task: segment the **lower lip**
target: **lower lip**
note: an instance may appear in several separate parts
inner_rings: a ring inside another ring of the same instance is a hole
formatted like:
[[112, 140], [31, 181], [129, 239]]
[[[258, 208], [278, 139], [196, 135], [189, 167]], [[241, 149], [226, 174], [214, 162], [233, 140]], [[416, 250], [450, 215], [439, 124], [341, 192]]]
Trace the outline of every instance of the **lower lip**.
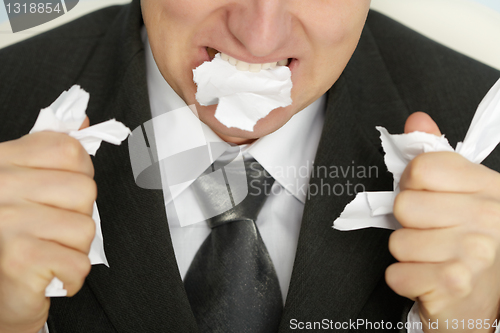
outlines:
[[294, 68], [295, 69], [298, 65], [298, 59], [294, 58], [293, 58], [288, 65], [289, 68], [293, 75]]

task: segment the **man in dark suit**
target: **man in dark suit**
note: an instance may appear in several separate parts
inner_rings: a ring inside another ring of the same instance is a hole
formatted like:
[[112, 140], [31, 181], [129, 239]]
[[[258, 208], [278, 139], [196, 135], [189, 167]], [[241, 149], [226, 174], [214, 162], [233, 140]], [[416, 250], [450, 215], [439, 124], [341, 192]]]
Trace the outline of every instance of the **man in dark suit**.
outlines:
[[[248, 143], [281, 127], [295, 114], [326, 92], [327, 100], [324, 125], [315, 161], [315, 166], [350, 165], [352, 161], [385, 169], [375, 125], [382, 125], [394, 134], [401, 131], [406, 121], [407, 131], [421, 130], [439, 134], [436, 123], [421, 114], [406, 120], [413, 111], [426, 110], [453, 144], [463, 138], [478, 103], [500, 73], [436, 44], [377, 13], [370, 13], [363, 29], [370, 1], [314, 2], [256, 1], [226, 2], [146, 0], [125, 6], [108, 8], [0, 52], [0, 212], [0, 332], [37, 332], [48, 320], [50, 332], [197, 332], [197, 326], [178, 271], [161, 192], [141, 189], [134, 183], [127, 146], [114, 147], [104, 146], [92, 162], [76, 141], [57, 133], [38, 133], [18, 139], [30, 130], [38, 112], [72, 84], [79, 84], [92, 95], [87, 113], [92, 124], [114, 117], [134, 129], [151, 118], [146, 81], [144, 46], [139, 33], [145, 23], [155, 60], [164, 78], [186, 103], [195, 103], [191, 70], [210, 58], [210, 49], [220, 50], [252, 64], [290, 59], [294, 85], [292, 106], [271, 112], [251, 133], [225, 127], [214, 118], [214, 108], [197, 106], [200, 118], [227, 142]], [[395, 264], [388, 247], [390, 231], [377, 229], [343, 232], [330, 229], [333, 221], [353, 197], [311, 196], [304, 209], [293, 272], [279, 331], [290, 331], [292, 322], [321, 322], [324, 318], [341, 323], [362, 319], [373, 322], [404, 322], [413, 300], [418, 299], [422, 322], [461, 319], [492, 323], [497, 316], [500, 293], [499, 227], [500, 177], [500, 155], [496, 150], [485, 162], [488, 168], [471, 164], [454, 154], [424, 154], [406, 169], [401, 185], [403, 191], [396, 202], [395, 215], [405, 227], [391, 236], [390, 251], [400, 262]], [[86, 257], [94, 231], [90, 213], [96, 191], [92, 176], [97, 186], [105, 248], [110, 267], [90, 266]], [[45, 299], [44, 289], [55, 275], [62, 280], [72, 298]], [[381, 171], [379, 177], [362, 180], [366, 190], [391, 190], [392, 176]], [[313, 175], [309, 183], [335, 185], [339, 179], [321, 179]], [[354, 327], [342, 325], [333, 329], [346, 332]], [[358, 331], [370, 331], [364, 325]]]

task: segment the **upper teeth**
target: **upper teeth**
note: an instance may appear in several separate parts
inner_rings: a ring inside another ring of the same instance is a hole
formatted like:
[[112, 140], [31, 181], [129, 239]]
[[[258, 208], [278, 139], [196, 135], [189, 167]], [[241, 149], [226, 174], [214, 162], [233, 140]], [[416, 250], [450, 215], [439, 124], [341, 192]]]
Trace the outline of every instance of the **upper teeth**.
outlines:
[[277, 66], [286, 66], [288, 63], [288, 59], [285, 59], [277, 62], [269, 63], [258, 64], [254, 63], [249, 63], [239, 60], [236, 59], [225, 54], [221, 52], [221, 58], [226, 61], [227, 61], [232, 65], [236, 66], [237, 69], [243, 71], [258, 72], [262, 69], [269, 69], [274, 68]]

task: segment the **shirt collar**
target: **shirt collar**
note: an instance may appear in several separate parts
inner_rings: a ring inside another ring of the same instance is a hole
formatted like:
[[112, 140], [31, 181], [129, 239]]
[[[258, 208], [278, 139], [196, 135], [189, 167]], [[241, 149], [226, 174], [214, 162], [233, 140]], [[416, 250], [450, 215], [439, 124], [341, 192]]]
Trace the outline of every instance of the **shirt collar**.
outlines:
[[[243, 152], [252, 156], [267, 170], [280, 185], [304, 204], [306, 198], [309, 179], [323, 126], [326, 96], [324, 95], [295, 115], [283, 126], [276, 131], [259, 139], [252, 144], [243, 147]], [[160, 73], [152, 54], [145, 27], [143, 27], [142, 36], [146, 52], [146, 65], [148, 89], [152, 116], [154, 118], [172, 110], [183, 108], [186, 104], [169, 85]], [[184, 117], [182, 121], [183, 133], [190, 133], [201, 125], [207, 142], [214, 143], [220, 143], [224, 141], [194, 115], [190, 117]], [[178, 130], [174, 130], [175, 122], [169, 122], [161, 135], [173, 134], [180, 135]], [[220, 151], [207, 162], [206, 168], [224, 152]], [[182, 138], [169, 138], [168, 142], [183, 142]], [[168, 130], [168, 126], [172, 126], [172, 130]]]
[[293, 116], [287, 123], [276, 131], [261, 138], [251, 145], [248, 149], [248, 153], [254, 157], [273, 177], [282, 186], [289, 192], [302, 202], [305, 203], [307, 192], [308, 184], [321, 134], [324, 121], [324, 113], [326, 100], [326, 96], [324, 95], [304, 109]]

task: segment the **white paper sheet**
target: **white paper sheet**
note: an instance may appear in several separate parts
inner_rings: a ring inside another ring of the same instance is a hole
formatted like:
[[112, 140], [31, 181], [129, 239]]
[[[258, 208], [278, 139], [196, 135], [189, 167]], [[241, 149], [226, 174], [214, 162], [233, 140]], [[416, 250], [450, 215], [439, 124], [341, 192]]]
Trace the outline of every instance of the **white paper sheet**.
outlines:
[[[125, 125], [113, 119], [108, 121], [79, 130], [79, 129], [86, 117], [86, 111], [90, 95], [77, 85], [73, 85], [68, 91], [63, 92], [57, 100], [48, 107], [41, 110], [33, 128], [30, 133], [45, 131], [52, 131], [66, 133], [80, 141], [85, 150], [90, 154], [94, 156], [102, 141], [105, 141], [116, 145], [120, 145], [122, 141], [126, 139], [131, 132]], [[92, 217], [96, 225], [96, 234], [92, 243], [89, 256], [92, 265], [99, 264], [104, 264], [109, 267], [104, 251], [103, 240], [101, 228], [100, 218], [96, 203], [94, 201]], [[55, 277], [46, 289], [45, 293], [46, 297], [57, 297], [66, 296], [67, 292], [63, 287], [63, 283]]]
[[262, 70], [256, 73], [247, 71], [241, 71], [222, 59], [218, 53], [211, 62], [205, 62], [193, 71], [194, 81], [197, 85], [196, 100], [203, 106], [218, 104], [215, 116], [221, 123], [228, 127], [234, 127], [248, 131], [253, 131], [254, 126], [258, 120], [265, 117], [274, 109], [292, 104], [291, 93], [292, 85], [290, 69], [286, 66], [278, 66], [273, 69]]
[[434, 151], [454, 151], [474, 163], [480, 163], [490, 154], [500, 141], [500, 79], [488, 93], [480, 104], [476, 112], [463, 142], [458, 143], [455, 151], [451, 146], [445, 136], [438, 136], [421, 132], [415, 132], [407, 134], [391, 135], [384, 127], [376, 127], [381, 134], [382, 146], [386, 154], [384, 160], [387, 167], [394, 177], [394, 192], [366, 192], [358, 193], [354, 200], [346, 206], [339, 218], [334, 221], [333, 228], [339, 230], [346, 231], [372, 227], [391, 229], [395, 230], [402, 227], [393, 216], [394, 199], [399, 190], [399, 182], [402, 174], [408, 163], [419, 154]]

